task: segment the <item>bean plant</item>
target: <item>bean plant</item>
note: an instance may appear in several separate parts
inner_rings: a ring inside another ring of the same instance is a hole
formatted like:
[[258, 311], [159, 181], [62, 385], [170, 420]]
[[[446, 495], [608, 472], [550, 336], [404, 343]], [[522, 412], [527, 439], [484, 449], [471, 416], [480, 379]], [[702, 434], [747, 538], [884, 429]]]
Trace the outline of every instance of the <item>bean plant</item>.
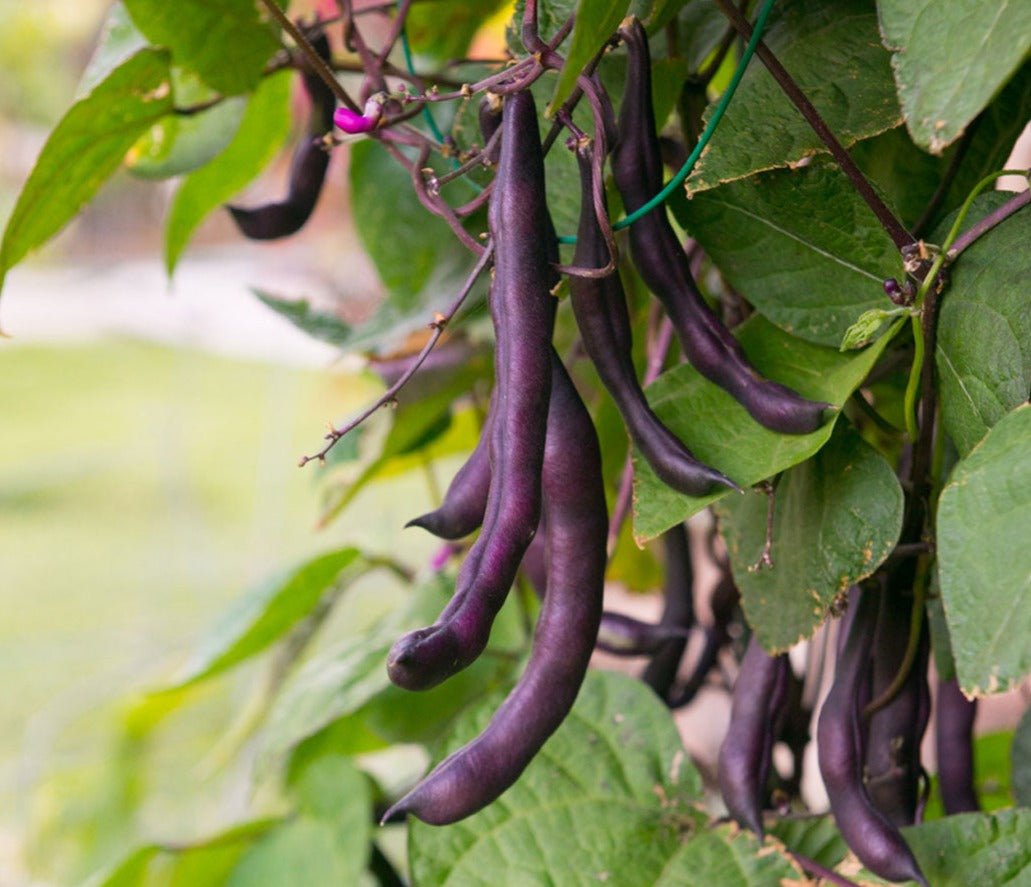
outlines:
[[[371, 320], [355, 326], [298, 293], [254, 292], [269, 308], [314, 337], [368, 356], [385, 389], [367, 409], [334, 425], [299, 461], [321, 475], [327, 524], [350, 507], [358, 492], [405, 463], [459, 455], [463, 462], [433, 510], [396, 529], [395, 552], [419, 532], [444, 540], [433, 565], [417, 567], [348, 545], [326, 552], [247, 596], [175, 683], [151, 694], [168, 708], [189, 704], [189, 691], [258, 656], [269, 670], [249, 744], [255, 785], [278, 794], [280, 805], [192, 841], [127, 847], [92, 884], [402, 884], [1017, 884], [1031, 881], [1031, 726], [1024, 717], [1009, 761], [985, 766], [972, 730], [979, 699], [1018, 686], [1031, 670], [1031, 252], [1031, 190], [997, 190], [1006, 160], [1031, 114], [1031, 5], [890, 0], [581, 0], [339, 2], [307, 15], [273, 0], [122, 0], [113, 5], [76, 100], [49, 137], [9, 219], [0, 249], [0, 276], [68, 223], [116, 170], [178, 182], [168, 213], [164, 257], [170, 275], [202, 219], [225, 208], [246, 239], [284, 239], [306, 226], [329, 168], [347, 146], [354, 221], [387, 297]], [[715, 767], [705, 774], [685, 754], [671, 714], [715, 686], [733, 687], [730, 721]], [[373, 575], [409, 587], [408, 604], [362, 635], [320, 637], [350, 586]], [[279, 153], [290, 124], [292, 83], [304, 93], [284, 198], [254, 207], [237, 196]], [[604, 608], [606, 577], [646, 592], [661, 583], [664, 611], [655, 624]], [[469, 53], [473, 35], [507, 17], [506, 50], [493, 59]], [[624, 674], [588, 669], [595, 648], [634, 657]], [[830, 807], [809, 809], [801, 782], [816, 767]], [[720, 576], [705, 596], [694, 577], [704, 555]], [[921, 763], [927, 734], [937, 746], [936, 775]], [[390, 404], [386, 434], [365, 437]], [[1010, 796], [986, 803], [987, 778]]]

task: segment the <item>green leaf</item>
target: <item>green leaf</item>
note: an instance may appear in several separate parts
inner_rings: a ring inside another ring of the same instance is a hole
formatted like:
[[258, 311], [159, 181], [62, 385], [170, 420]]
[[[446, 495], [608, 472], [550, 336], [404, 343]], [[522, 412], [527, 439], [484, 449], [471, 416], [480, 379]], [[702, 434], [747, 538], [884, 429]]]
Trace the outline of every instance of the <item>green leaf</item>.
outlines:
[[109, 10], [104, 22], [95, 48], [80, 79], [75, 98], [80, 99], [86, 96], [114, 70], [139, 51], [148, 46], [147, 40], [134, 25], [122, 0], [116, 0]]
[[[811, 457], [830, 439], [833, 422], [807, 435], [782, 435], [759, 426], [732, 397], [685, 364], [665, 373], [647, 390], [649, 401], [660, 417], [701, 461], [718, 468], [743, 487], [751, 486]], [[791, 387], [804, 396], [841, 406], [864, 379], [891, 339], [891, 330], [859, 354], [842, 354], [835, 349], [819, 347], [788, 335], [757, 315], [735, 331], [751, 361], [762, 375]], [[644, 461], [635, 454], [634, 534], [639, 543], [655, 537], [724, 496], [737, 495], [725, 490], [702, 497], [686, 497], [663, 484]]]
[[251, 98], [237, 132], [228, 146], [209, 163], [184, 179], [173, 200], [166, 224], [165, 245], [165, 261], [168, 274], [172, 273], [189, 239], [205, 217], [247, 185], [279, 151], [289, 132], [290, 118], [288, 103], [290, 82], [289, 72], [281, 72], [263, 79]]
[[842, 425], [815, 456], [786, 472], [776, 485], [772, 553], [773, 567], [755, 569], [766, 542], [767, 495], [755, 490], [720, 501], [717, 513], [747, 620], [766, 649], [779, 653], [808, 636], [825, 619], [829, 606], [846, 594], [849, 587], [872, 573], [893, 550], [901, 530], [904, 499], [901, 487], [889, 463], [853, 430]]
[[672, 205], [681, 224], [695, 237], [729, 280], [758, 310], [784, 330], [811, 341], [837, 347], [845, 333], [865, 310], [891, 307], [883, 292], [883, 280], [901, 273], [898, 250], [844, 175], [829, 162], [817, 161], [804, 169], [775, 171], [700, 194], [689, 201], [674, 200]]
[[[1027, 291], [1027, 245], [1031, 240], [1031, 211], [1023, 209], [984, 235], [962, 253], [951, 270], [951, 283], [943, 295], [938, 326], [936, 362], [940, 383], [942, 416], [946, 430], [962, 455], [968, 452], [998, 420], [1027, 399], [1031, 383], [1031, 316]], [[967, 226], [1013, 195], [1002, 191], [979, 198], [968, 218]]]
[[165, 845], [157, 843], [143, 845], [135, 849], [108, 870], [89, 879], [84, 887], [163, 887], [174, 884], [190, 885], [190, 887], [220, 887], [240, 857], [259, 839], [281, 821], [277, 818], [265, 818], [235, 826], [217, 835], [188, 844]]
[[1023, 714], [1016, 730], [1011, 750], [1012, 770], [1012, 782], [1014, 798], [1017, 804], [1026, 807], [1031, 807], [1031, 707]]
[[966, 693], [980, 696], [1002, 691], [1019, 682], [1031, 669], [1031, 549], [1027, 544], [1027, 529], [1031, 524], [1031, 405], [1024, 405], [1003, 418], [967, 456], [957, 464], [940, 497], [937, 517], [939, 582], [960, 684]]
[[961, 134], [968, 123], [982, 110], [1025, 59], [1031, 44], [1031, 7], [1027, 3], [1004, 0], [999, 2], [955, 3], [948, 0], [879, 0], [877, 5], [884, 42], [893, 50], [892, 65], [899, 98], [909, 131], [916, 143], [938, 154]]
[[938, 208], [919, 233], [923, 233], [961, 205], [969, 192], [984, 176], [1003, 167], [1025, 123], [1031, 116], [1031, 63], [1028, 63], [1011, 81], [970, 127], [966, 139], [950, 147], [940, 156], [930, 155], [914, 144], [904, 126], [856, 144], [850, 152], [863, 173], [880, 189], [888, 203], [908, 228], [920, 220], [939, 187], [949, 175], [953, 175], [940, 199]]
[[[518, 782], [490, 806], [459, 824], [439, 829], [414, 820], [410, 826], [409, 852], [415, 884], [481, 885], [494, 884], [500, 871], [511, 884], [580, 884], [597, 879], [614, 884], [649, 884], [656, 881], [685, 835], [704, 824], [706, 818], [688, 805], [701, 799], [701, 781], [682, 748], [675, 726], [663, 704], [642, 683], [614, 673], [589, 672], [572, 712], [531, 763]], [[462, 717], [445, 748], [449, 752], [481, 732], [501, 701], [495, 694]]]
[[1017, 808], [989, 814], [961, 814], [903, 829], [903, 833], [929, 883], [937, 887], [969, 887], [973, 884], [997, 885], [1010, 884], [1026, 884], [1031, 878], [1031, 809]]
[[[458, 292], [475, 263], [466, 248], [459, 243], [446, 223], [428, 212], [420, 203], [414, 192], [407, 172], [377, 143], [367, 140], [352, 145], [350, 159], [351, 211], [361, 240], [388, 292], [387, 299], [369, 323], [380, 330], [403, 326], [408, 330], [429, 323], [435, 311], [443, 310]], [[482, 280], [476, 298], [484, 291]]]
[[[209, 162], [229, 145], [240, 124], [247, 106], [246, 97], [239, 96], [223, 100], [206, 111], [189, 115], [173, 114], [162, 118], [143, 135], [127, 156], [127, 167], [134, 176], [147, 179], [164, 179], [190, 172]], [[216, 97], [209, 88], [203, 84], [194, 73], [174, 68], [172, 80], [176, 107], [185, 108], [205, 102]]]
[[834, 869], [848, 854], [849, 848], [839, 832], [831, 815], [793, 818], [777, 817], [767, 821], [767, 833], [778, 839], [788, 848], [830, 869]]
[[[419, 57], [428, 57], [445, 63], [466, 56], [470, 42], [484, 22], [492, 16], [501, 5], [501, 0], [489, 0], [472, 4], [462, 0], [438, 0], [429, 4], [412, 4], [405, 24], [412, 51]], [[421, 72], [421, 67], [417, 65], [416, 70]]]
[[548, 108], [548, 116], [553, 115], [573, 90], [577, 77], [585, 66], [598, 52], [611, 37], [627, 13], [628, 0], [579, 0], [573, 30], [564, 68], [561, 72]]
[[740, 830], [734, 825], [727, 824], [699, 832], [682, 844], [653, 883], [658, 887], [711, 887], [715, 885], [778, 885], [801, 882], [802, 871], [781, 854], [761, 846], [754, 835]]
[[[789, 4], [777, 4], [763, 40], [777, 56], [844, 146], [893, 128], [902, 122], [890, 72], [889, 55], [880, 44], [874, 5], [865, 0], [802, 0]], [[793, 165], [805, 157], [826, 152], [825, 146], [762, 64], [755, 60], [749, 67], [711, 145], [707, 148], [686, 185], [689, 195], [764, 170]]]
[[144, 49], [137, 52], [115, 69], [85, 97], [70, 108], [49, 136], [9, 218], [0, 247], [0, 288], [8, 270], [63, 228], [96, 193], [117, 168], [140, 134], [171, 109], [168, 55], [162, 50]]
[[223, 620], [200, 645], [186, 671], [186, 676], [167, 689], [176, 690], [221, 673], [264, 650], [281, 638], [302, 619], [313, 611], [344, 570], [360, 559], [361, 551], [348, 547], [313, 558], [284, 576], [262, 584], [240, 599]]
[[168, 47], [176, 64], [196, 71], [209, 86], [225, 95], [235, 95], [253, 89], [261, 79], [265, 64], [279, 48], [278, 32], [262, 17], [260, 4], [253, 0], [180, 0], [170, 3], [159, 0], [123, 0], [134, 23], [152, 44]]

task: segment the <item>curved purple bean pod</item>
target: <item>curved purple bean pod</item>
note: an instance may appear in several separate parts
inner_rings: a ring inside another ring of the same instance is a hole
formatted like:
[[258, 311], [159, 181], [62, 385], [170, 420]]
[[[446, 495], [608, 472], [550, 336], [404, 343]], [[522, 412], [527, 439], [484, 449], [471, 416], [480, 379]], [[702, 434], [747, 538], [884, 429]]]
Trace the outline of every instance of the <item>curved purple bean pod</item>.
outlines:
[[737, 822], [756, 833], [761, 839], [763, 835], [762, 806], [772, 754], [776, 722], [785, 699], [790, 667], [786, 654], [773, 656], [764, 651], [753, 634], [746, 652], [734, 687], [730, 725], [718, 756], [718, 779], [720, 791], [730, 813]]
[[603, 611], [595, 647], [611, 654], [619, 656], [634, 656], [654, 654], [672, 641], [685, 643], [690, 634], [690, 629], [672, 625], [645, 622], [626, 615], [610, 611]]
[[554, 371], [543, 478], [548, 558], [547, 590], [537, 625], [530, 660], [517, 685], [497, 711], [483, 733], [440, 763], [431, 773], [387, 812], [384, 821], [409, 813], [430, 824], [445, 825], [471, 815], [499, 797], [517, 778], [568, 714], [584, 678], [600, 620], [606, 559], [605, 545], [607, 522], [598, 440], [589, 416], [558, 357], [553, 355]]
[[[295, 151], [291, 167], [288, 196], [283, 200], [251, 208], [226, 206], [239, 229], [247, 238], [261, 240], [281, 238], [296, 233], [307, 222], [318, 200], [331, 156], [322, 144], [321, 137], [332, 130], [336, 100], [332, 90], [313, 72], [306, 68], [301, 72], [305, 88], [312, 102], [305, 138]], [[323, 32], [311, 41], [322, 59], [328, 59], [330, 53], [328, 40]]]
[[495, 275], [489, 302], [496, 335], [494, 408], [489, 445], [491, 476], [483, 531], [460, 569], [455, 597], [433, 625], [407, 634], [394, 645], [388, 658], [388, 673], [395, 684], [408, 689], [428, 689], [472, 663], [485, 648], [493, 621], [508, 595], [521, 560], [540, 523], [541, 479], [551, 380], [551, 339], [556, 303], [549, 290], [555, 275], [551, 260], [557, 251], [545, 198], [543, 157], [533, 97], [527, 92], [509, 96], [503, 116], [501, 151], [488, 217], [495, 253]]
[[[693, 590], [694, 575], [689, 536], [686, 525], [682, 523], [665, 532], [661, 538], [664, 554], [663, 612], [659, 622], [663, 625], [689, 630], [695, 625], [694, 598]], [[657, 651], [641, 675], [642, 681], [652, 688], [661, 699], [668, 700], [670, 692], [676, 681], [677, 673], [687, 645], [686, 639], [673, 639]]]
[[942, 801], [946, 814], [976, 812], [981, 809], [974, 782], [973, 747], [973, 728], [978, 706], [977, 699], [967, 699], [962, 693], [957, 682], [954, 678], [948, 681], [939, 680], [935, 711], [935, 722], [939, 785]]
[[[927, 674], [929, 643], [927, 621], [923, 620], [918, 653], [899, 693], [889, 704], [872, 715], [866, 730], [864, 772], [867, 793], [874, 806], [897, 827], [912, 825], [916, 820], [921, 772], [920, 745], [930, 713]], [[876, 655], [873, 661], [870, 692], [875, 699], [890, 685], [902, 663], [908, 640], [912, 615], [912, 601], [889, 586], [881, 596], [875, 640]]]
[[410, 520], [405, 526], [421, 528], [442, 539], [453, 540], [465, 537], [480, 527], [483, 521], [487, 503], [491, 474], [489, 455], [489, 443], [492, 425], [493, 400], [476, 447], [451, 481], [441, 504], [437, 509]]
[[[688, 495], [704, 495], [718, 485], [738, 489], [734, 483], [721, 473], [698, 461], [651, 409], [638, 380], [631, 353], [632, 341], [631, 325], [622, 284], [617, 271], [605, 277], [570, 276], [569, 281], [572, 307], [585, 349], [596, 368], [603, 383], [616, 404], [632, 440], [661, 480], [669, 486]], [[611, 259], [593, 204], [591, 148], [587, 147], [577, 151], [582, 187], [581, 210], [573, 265], [590, 268], [605, 266]]]
[[856, 608], [843, 649], [838, 657], [836, 672], [831, 688], [820, 712], [817, 729], [817, 745], [819, 765], [834, 817], [842, 836], [861, 862], [875, 874], [892, 881], [915, 880], [926, 886], [926, 882], [913, 855], [898, 829], [872, 805], [862, 779], [863, 740], [859, 700], [868, 671], [876, 626], [878, 606], [877, 597], [864, 589], [850, 604]]
[[[736, 398], [757, 422], [777, 432], [793, 434], [808, 433], [819, 427], [830, 404], [809, 401], [783, 385], [762, 378], [748, 360], [740, 345], [705, 303], [694, 282], [685, 253], [669, 221], [666, 208], [660, 205], [629, 227], [631, 253], [644, 281], [662, 302], [676, 330], [688, 361], [704, 376]], [[628, 214], [647, 203], [663, 186], [661, 153], [655, 124], [650, 81], [650, 57], [646, 34], [636, 18], [620, 32], [628, 48], [627, 86], [619, 117], [620, 140], [613, 151], [612, 171]]]

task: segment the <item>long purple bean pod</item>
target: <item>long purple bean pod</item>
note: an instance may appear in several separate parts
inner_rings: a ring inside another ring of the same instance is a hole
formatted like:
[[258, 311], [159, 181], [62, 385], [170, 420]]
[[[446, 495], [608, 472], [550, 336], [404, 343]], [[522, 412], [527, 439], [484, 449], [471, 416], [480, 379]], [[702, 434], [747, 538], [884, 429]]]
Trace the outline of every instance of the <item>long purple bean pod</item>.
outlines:
[[[757, 422], [777, 432], [792, 434], [808, 433], [819, 427], [830, 404], [808, 401], [789, 388], [761, 377], [749, 362], [740, 345], [705, 303], [691, 275], [688, 260], [670, 223], [665, 205], [659, 206], [631, 225], [629, 231], [631, 254], [646, 284], [661, 300], [675, 328], [688, 361], [704, 376], [736, 398]], [[613, 152], [612, 171], [628, 214], [645, 204], [663, 187], [661, 154], [652, 104], [649, 51], [646, 33], [636, 18], [620, 31], [628, 50], [627, 83], [619, 118], [620, 139]]]
[[935, 725], [938, 767], [939, 789], [946, 814], [976, 812], [981, 809], [974, 782], [973, 741], [973, 728], [978, 706], [977, 699], [967, 699], [962, 693], [957, 682], [954, 678], [948, 681], [939, 680], [935, 711]]
[[607, 521], [598, 442], [591, 420], [557, 355], [552, 356], [554, 369], [543, 475], [548, 561], [547, 589], [536, 629], [529, 663], [519, 681], [480, 736], [445, 759], [421, 782], [390, 809], [383, 820], [394, 819], [409, 813], [433, 825], [449, 824], [479, 811], [510, 787], [568, 714], [582, 683], [594, 643], [601, 614], [606, 556], [605, 545]]
[[[868, 794], [875, 807], [898, 827], [911, 825], [916, 821], [921, 771], [920, 746], [930, 713], [930, 696], [927, 678], [929, 635], [924, 619], [919, 644], [919, 650], [904, 684], [894, 699], [870, 717], [865, 742], [864, 777]], [[912, 616], [912, 601], [896, 592], [890, 585], [881, 596], [875, 640], [876, 655], [872, 667], [871, 694], [875, 699], [891, 684], [903, 662]]]
[[[329, 87], [311, 69], [305, 68], [302, 72], [303, 83], [312, 103], [305, 138], [295, 151], [291, 166], [288, 195], [284, 200], [250, 208], [231, 206], [227, 207], [240, 231], [248, 238], [262, 240], [281, 238], [294, 234], [306, 223], [314, 209], [321, 191], [330, 157], [321, 142], [321, 137], [332, 130], [336, 99]], [[320, 34], [311, 42], [323, 60], [329, 57], [329, 44], [325, 34]]]
[[[661, 624], [689, 630], [695, 625], [694, 596], [694, 573], [688, 532], [685, 524], [681, 523], [665, 532], [661, 538], [664, 554], [663, 612], [660, 618]], [[687, 645], [686, 639], [673, 639], [658, 650], [644, 670], [641, 677], [644, 683], [651, 687], [662, 700], [668, 700], [670, 692], [676, 681], [677, 673]]]
[[819, 766], [835, 820], [845, 841], [863, 864], [877, 875], [892, 881], [915, 880], [926, 887], [927, 883], [912, 853], [898, 829], [871, 802], [863, 783], [862, 768], [864, 742], [859, 701], [867, 676], [877, 621], [878, 603], [876, 596], [864, 589], [849, 605], [856, 607], [844, 646], [839, 654], [833, 682], [818, 719], [817, 742]]
[[[662, 481], [674, 489], [689, 495], [703, 495], [719, 485], [738, 489], [726, 476], [697, 460], [683, 444], [662, 422], [650, 407], [638, 380], [632, 357], [632, 329], [620, 276], [616, 271], [605, 277], [570, 276], [569, 281], [572, 307], [585, 349], [621, 415], [631, 439]], [[611, 259], [593, 204], [591, 148], [583, 147], [577, 151], [582, 187], [581, 208], [574, 265], [589, 268], [605, 266]]]
[[730, 813], [737, 822], [755, 832], [761, 839], [763, 835], [762, 806], [772, 755], [775, 726], [785, 699], [790, 667], [786, 654], [774, 656], [767, 653], [752, 635], [734, 687], [730, 724], [718, 757], [718, 780], [720, 791]]
[[672, 642], [685, 643], [690, 634], [690, 629], [661, 623], [650, 623], [622, 614], [606, 610], [602, 614], [596, 645], [598, 649], [619, 656], [637, 656], [654, 654]]
[[551, 339], [556, 306], [549, 289], [556, 276], [552, 262], [557, 250], [545, 200], [544, 169], [535, 105], [529, 92], [510, 95], [503, 114], [501, 150], [488, 219], [495, 250], [495, 274], [489, 301], [495, 332], [495, 400], [489, 446], [491, 477], [483, 531], [460, 569], [455, 596], [433, 625], [407, 634], [394, 645], [388, 657], [388, 673], [394, 684], [410, 689], [428, 689], [472, 663], [485, 648], [493, 621], [508, 595], [521, 560], [539, 524], [541, 504], [541, 479], [551, 379]]

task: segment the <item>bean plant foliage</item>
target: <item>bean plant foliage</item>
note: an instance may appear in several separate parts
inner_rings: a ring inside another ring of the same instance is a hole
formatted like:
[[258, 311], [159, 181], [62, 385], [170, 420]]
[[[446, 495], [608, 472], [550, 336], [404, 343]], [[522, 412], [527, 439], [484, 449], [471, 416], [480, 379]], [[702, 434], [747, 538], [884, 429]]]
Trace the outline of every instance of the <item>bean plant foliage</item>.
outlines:
[[[334, 427], [302, 462], [321, 474], [328, 525], [371, 483], [448, 455], [466, 460], [436, 508], [397, 535], [432, 532], [446, 541], [430, 569], [346, 545], [295, 565], [239, 599], [174, 682], [148, 693], [127, 720], [137, 741], [247, 661], [266, 669], [236, 752], [255, 785], [251, 819], [164, 843], [153, 831], [93, 875], [92, 885], [473, 884], [1018, 884], [1031, 880], [1030, 719], [1017, 730], [1012, 761], [988, 756], [970, 729], [979, 698], [1015, 687], [1031, 673], [1031, 272], [1029, 191], [996, 191], [995, 182], [1031, 112], [1031, 4], [976, 0], [961, 4], [894, 0], [547, 0], [320, 4], [321, 18], [272, 0], [114, 2], [77, 96], [48, 139], [7, 223], [0, 249], [0, 277], [69, 223], [120, 167], [144, 179], [175, 180], [163, 257], [171, 275], [202, 219], [227, 207], [244, 237], [288, 237], [308, 221], [329, 164], [349, 155], [353, 221], [386, 293], [372, 319], [355, 326], [301, 294], [255, 290], [256, 299], [311, 336], [369, 356], [387, 389], [364, 413]], [[713, 774], [687, 757], [671, 716], [704, 686], [734, 685], [731, 723]], [[353, 585], [373, 580], [407, 587], [407, 603], [360, 634], [334, 620]], [[663, 585], [664, 616], [654, 625], [602, 609], [605, 576], [644, 592]], [[294, 153], [286, 198], [257, 208], [237, 205], [238, 194], [285, 149]], [[831, 809], [807, 809], [800, 790], [804, 748], [814, 741]], [[630, 676], [586, 668], [594, 647], [637, 657]], [[706, 606], [691, 577], [704, 548], [721, 577]], [[925, 731], [937, 741], [938, 773], [932, 780], [919, 757]], [[496, 36], [492, 59], [469, 50], [480, 31]], [[835, 663], [829, 696], [814, 716], [816, 685]], [[1010, 799], [978, 794], [987, 779], [1017, 791]], [[793, 770], [770, 762], [775, 742], [792, 751]]]

